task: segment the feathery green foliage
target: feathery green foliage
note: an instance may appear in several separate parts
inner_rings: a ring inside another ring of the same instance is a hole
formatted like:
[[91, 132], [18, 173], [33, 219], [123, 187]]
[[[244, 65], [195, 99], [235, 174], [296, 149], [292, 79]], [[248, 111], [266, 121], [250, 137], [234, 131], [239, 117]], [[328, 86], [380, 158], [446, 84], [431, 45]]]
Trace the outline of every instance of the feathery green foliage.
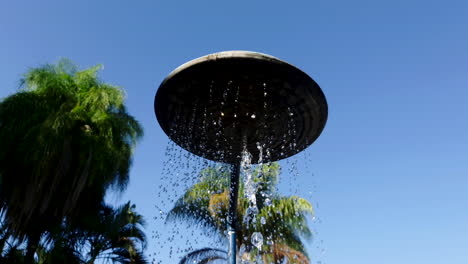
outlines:
[[14, 237], [27, 240], [32, 247], [38, 244], [42, 235], [60, 225], [64, 219], [71, 222], [79, 215], [98, 210], [106, 192], [110, 188], [120, 191], [126, 187], [129, 177], [132, 153], [137, 141], [143, 134], [142, 128], [136, 120], [128, 114], [124, 105], [124, 93], [120, 88], [104, 83], [97, 76], [100, 65], [79, 72], [72, 63], [62, 60], [56, 65], [47, 65], [32, 69], [25, 74], [20, 91], [0, 101], [0, 201], [0, 212], [5, 220], [5, 225]]

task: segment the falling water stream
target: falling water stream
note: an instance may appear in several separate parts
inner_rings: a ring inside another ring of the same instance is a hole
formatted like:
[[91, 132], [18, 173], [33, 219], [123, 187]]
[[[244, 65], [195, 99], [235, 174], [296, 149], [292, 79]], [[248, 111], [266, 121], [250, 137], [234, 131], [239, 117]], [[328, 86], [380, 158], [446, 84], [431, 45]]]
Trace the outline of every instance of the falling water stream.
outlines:
[[[152, 254], [153, 263], [163, 264], [162, 259], [172, 259], [174, 264], [183, 256], [197, 249], [206, 247], [222, 249], [226, 249], [226, 237], [207, 230], [196, 223], [179, 221], [180, 222], [167, 221], [168, 214], [174, 205], [189, 188], [201, 180], [203, 176], [201, 172], [208, 168], [212, 168], [222, 171], [229, 167], [225, 164], [207, 160], [199, 157], [181, 148], [171, 141], [169, 141], [166, 148], [164, 165], [161, 177], [157, 188], [155, 209], [157, 213], [154, 219], [157, 229], [152, 231], [152, 238], [157, 241]], [[272, 150], [264, 147], [274, 138], [265, 136], [264, 142], [257, 142], [258, 160], [253, 161], [252, 156], [244, 145], [241, 157], [241, 178], [244, 186], [242, 196], [248, 199], [248, 204], [243, 215], [242, 223], [254, 229], [250, 236], [241, 238], [242, 242], [238, 250], [240, 262], [244, 264], [263, 263], [259, 253], [254, 260], [241, 258], [246, 253], [261, 252], [267, 247], [273, 245], [272, 238], [258, 230], [254, 230], [260, 225], [266, 225], [268, 220], [263, 216], [259, 217], [259, 205], [256, 197], [261, 194], [262, 200], [262, 206], [272, 206], [274, 198], [268, 193], [259, 193], [258, 182], [263, 177], [261, 168], [264, 164], [264, 159], [268, 160]], [[300, 195], [308, 200], [313, 201], [316, 190], [316, 184], [310, 180], [312, 161], [306, 150], [279, 163], [282, 167], [279, 187], [279, 192], [288, 195]], [[223, 119], [227, 113], [222, 109], [214, 111], [206, 108], [201, 109], [195, 104], [192, 113], [203, 112], [202, 126], [204, 130], [218, 128], [217, 133], [221, 133]], [[287, 122], [287, 133], [281, 139], [281, 149], [295, 150], [297, 145], [295, 141], [297, 131], [293, 119], [294, 113], [288, 108], [288, 114], [291, 118]], [[267, 83], [263, 83], [264, 98], [257, 103], [264, 105], [263, 113], [231, 113], [236, 117], [244, 114], [253, 119], [263, 117], [265, 121], [269, 113], [266, 111], [271, 103], [268, 97]], [[239, 87], [231, 82], [226, 84], [220, 104], [221, 107], [230, 100], [236, 102], [239, 95]], [[189, 132], [194, 128], [195, 120], [195, 113], [187, 119], [186, 128]], [[228, 142], [222, 137], [215, 137], [215, 144], [219, 146]], [[316, 228], [317, 218], [310, 219], [312, 230]], [[322, 239], [316, 250], [324, 251]], [[317, 263], [321, 261], [316, 255], [312, 255], [313, 262]], [[311, 185], [305, 185], [302, 177], [305, 177]], [[299, 173], [299, 167], [305, 168], [305, 173]], [[264, 122], [263, 129], [268, 131], [268, 124]], [[175, 127], [171, 133], [177, 133], [179, 128]], [[317, 241], [317, 234], [314, 230], [314, 242]], [[183, 140], [191, 141], [190, 135]], [[217, 155], [226, 155], [221, 150]], [[287, 257], [282, 263], [288, 263]], [[224, 179], [219, 179], [221, 185]], [[213, 189], [213, 195], [218, 190]], [[210, 101], [212, 91], [210, 87]], [[304, 189], [308, 189], [305, 196]], [[194, 207], [194, 214], [198, 213]], [[283, 214], [279, 210], [278, 215]], [[204, 149], [203, 144], [200, 149]], [[229, 175], [228, 171], [225, 175]]]
[[[158, 202], [155, 206], [156, 215], [152, 221], [156, 221], [157, 230], [152, 230], [152, 237], [158, 242], [152, 255], [154, 263], [163, 264], [162, 259], [166, 258], [174, 260], [170, 263], [177, 263], [177, 259], [199, 248], [207, 247], [224, 249], [226, 245], [225, 238], [213, 232], [209, 234], [202, 228], [193, 223], [177, 222], [166, 222], [167, 213], [171, 210], [177, 200], [183, 195], [184, 191], [199, 181], [201, 171], [206, 168], [220, 168], [227, 165], [207, 160], [194, 155], [180, 148], [171, 141], [167, 146], [163, 171], [158, 188], [155, 198]], [[279, 186], [279, 192], [289, 195], [299, 195], [313, 202], [316, 191], [316, 184], [311, 180], [309, 185], [300, 184], [302, 176], [312, 176], [310, 164], [313, 164], [306, 150], [304, 153], [280, 162], [282, 168]], [[240, 221], [248, 225], [250, 224], [254, 227], [256, 223], [267, 224], [265, 217], [258, 217], [258, 208], [256, 195], [258, 186], [255, 182], [255, 177], [262, 177], [261, 173], [254, 174], [255, 169], [261, 165], [252, 165], [250, 154], [246, 151], [242, 155], [241, 178], [245, 187], [242, 195], [250, 200], [244, 216]], [[238, 254], [242, 256], [244, 252], [249, 253], [253, 250], [244, 244], [251, 244], [260, 252], [267, 245], [273, 245], [271, 239], [261, 232], [253, 232], [251, 236], [242, 238], [244, 242], [240, 245]], [[309, 250], [314, 258], [314, 263], [318, 263], [324, 251], [323, 240], [317, 238], [318, 234], [316, 230], [321, 220], [315, 216], [310, 219], [314, 233], [314, 247]], [[265, 194], [264, 201], [264, 206], [272, 206], [272, 198]], [[257, 263], [246, 259], [241, 259], [239, 263], [248, 264]], [[316, 202], [314, 210], [318, 210]], [[299, 174], [300, 169], [305, 171]], [[263, 263], [260, 259], [258, 263]]]

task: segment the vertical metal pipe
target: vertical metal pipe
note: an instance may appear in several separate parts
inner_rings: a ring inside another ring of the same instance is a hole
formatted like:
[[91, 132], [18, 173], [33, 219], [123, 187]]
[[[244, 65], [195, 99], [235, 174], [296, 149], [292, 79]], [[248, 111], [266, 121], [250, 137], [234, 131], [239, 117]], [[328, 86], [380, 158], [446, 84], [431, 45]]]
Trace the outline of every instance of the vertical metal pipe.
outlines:
[[240, 167], [240, 163], [236, 163], [238, 164], [233, 164], [233, 169], [231, 173], [230, 182], [229, 207], [228, 217], [227, 222], [227, 228], [229, 239], [229, 252], [228, 257], [229, 259], [228, 264], [236, 264], [236, 236], [237, 214], [237, 206], [239, 185]]

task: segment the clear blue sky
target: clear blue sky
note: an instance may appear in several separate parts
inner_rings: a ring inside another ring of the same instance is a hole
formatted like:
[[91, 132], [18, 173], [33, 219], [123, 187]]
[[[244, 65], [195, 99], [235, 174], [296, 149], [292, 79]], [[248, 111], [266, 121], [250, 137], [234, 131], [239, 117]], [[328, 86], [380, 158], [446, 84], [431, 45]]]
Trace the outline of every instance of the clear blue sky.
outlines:
[[[157, 123], [153, 111], [153, 98], [159, 84], [167, 74], [180, 64], [197, 57], [223, 50], [251, 50], [270, 54], [292, 63], [311, 75], [321, 85], [329, 104], [329, 120], [321, 137], [307, 152], [308, 158], [297, 157], [298, 164], [307, 162], [314, 177], [300, 169], [298, 178], [283, 183], [298, 185], [297, 192], [313, 201], [321, 223], [313, 223], [318, 238], [311, 244], [313, 260], [331, 264], [414, 264], [468, 264], [468, 0], [433, 1], [429, 0], [355, 1], [334, 0], [280, 1], [110, 1], [2, 1], [0, 5], [0, 97], [7, 96], [16, 90], [19, 78], [28, 68], [68, 57], [84, 68], [99, 63], [105, 65], [101, 78], [126, 89], [128, 109], [145, 127], [145, 137], [137, 148], [129, 188], [117, 203], [131, 199], [148, 221], [148, 236], [154, 229], [165, 230], [160, 221], [152, 220], [158, 214], [153, 205], [164, 204], [156, 195], [163, 167], [167, 139]], [[168, 243], [159, 239], [150, 239], [149, 251]], [[163, 252], [157, 259], [167, 263], [177, 263]], [[184, 247], [186, 242], [174, 241], [174, 247]], [[326, 250], [324, 254], [316, 252], [317, 245]]]

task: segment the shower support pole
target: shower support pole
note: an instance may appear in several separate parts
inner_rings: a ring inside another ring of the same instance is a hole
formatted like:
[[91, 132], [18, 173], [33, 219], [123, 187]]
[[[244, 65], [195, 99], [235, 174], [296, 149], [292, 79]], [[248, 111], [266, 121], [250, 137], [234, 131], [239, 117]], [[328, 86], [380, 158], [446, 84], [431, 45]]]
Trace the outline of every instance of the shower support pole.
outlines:
[[233, 169], [231, 173], [230, 182], [229, 205], [229, 209], [227, 221], [227, 231], [229, 239], [228, 264], [236, 264], [236, 236], [237, 214], [237, 206], [239, 185], [240, 169], [240, 163], [233, 164]]

